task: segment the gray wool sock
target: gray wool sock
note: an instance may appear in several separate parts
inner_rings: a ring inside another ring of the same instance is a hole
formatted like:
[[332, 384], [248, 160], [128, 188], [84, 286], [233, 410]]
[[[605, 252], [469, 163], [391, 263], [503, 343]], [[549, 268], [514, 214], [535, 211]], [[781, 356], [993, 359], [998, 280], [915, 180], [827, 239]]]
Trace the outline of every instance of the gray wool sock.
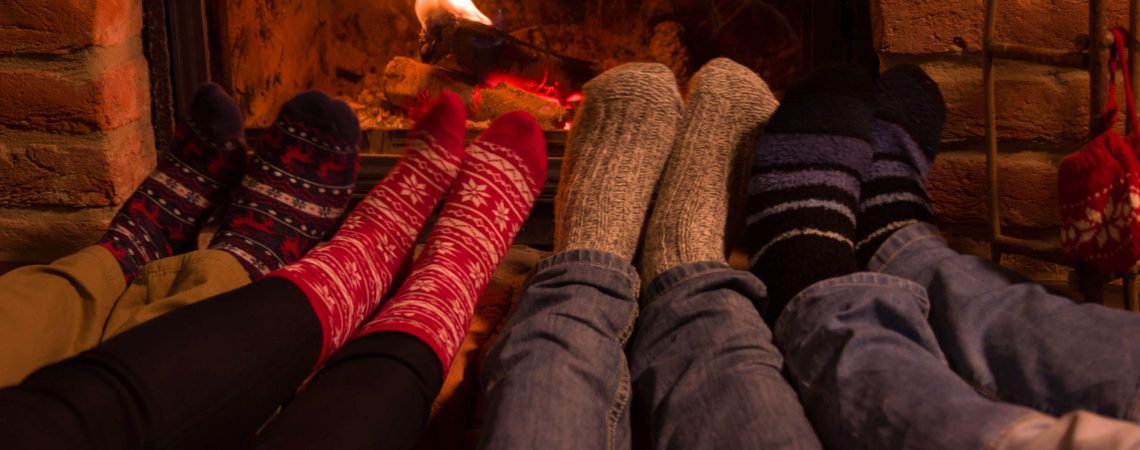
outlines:
[[660, 64], [628, 63], [603, 73], [584, 86], [585, 98], [574, 120], [561, 170], [559, 187], [556, 195], [554, 248], [556, 252], [579, 248], [606, 251], [631, 261], [636, 250], [652, 195], [668, 156], [682, 108], [680, 95], [672, 71]]
[[762, 79], [749, 69], [723, 57], [711, 61], [698, 71], [690, 82], [689, 94], [667, 166], [661, 181], [653, 213], [647, 229], [640, 268], [642, 279], [647, 284], [659, 274], [680, 264], [705, 261], [725, 261], [725, 229], [731, 195], [741, 190], [753, 142], [778, 106], [778, 102]]

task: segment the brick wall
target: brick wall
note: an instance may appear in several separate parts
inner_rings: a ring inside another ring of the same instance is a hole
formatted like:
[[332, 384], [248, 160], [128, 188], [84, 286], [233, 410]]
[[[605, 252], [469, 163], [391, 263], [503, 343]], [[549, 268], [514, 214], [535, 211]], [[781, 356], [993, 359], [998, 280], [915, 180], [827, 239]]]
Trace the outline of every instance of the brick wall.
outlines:
[[0, 15], [0, 116], [0, 214], [0, 261], [48, 261], [91, 243], [100, 236], [117, 208], [153, 167], [155, 159], [147, 67], [141, 41], [142, 15], [140, 0], [33, 0], [7, 3]]
[[[900, 64], [919, 64], [940, 84], [949, 110], [944, 135], [944, 151], [935, 164], [930, 180], [932, 203], [939, 220], [959, 249], [985, 256], [989, 249], [979, 241], [988, 235], [985, 184], [984, 106], [981, 53], [983, 40], [984, 10], [983, 0], [871, 0], [874, 43], [884, 70]], [[1087, 72], [1018, 62], [999, 61], [995, 68], [1000, 159], [1002, 218], [1007, 233], [1038, 237], [1054, 235], [1059, 223], [1056, 189], [1057, 166], [1062, 157], [1078, 149], [1088, 135], [1089, 79]], [[1074, 50], [1076, 36], [1088, 33], [1088, 2], [1083, 0], [1015, 1], [1000, 1], [996, 31], [998, 39], [1027, 45]], [[1062, 277], [1068, 271], [1060, 267], [1014, 259], [1013, 266], [1043, 278]], [[1127, 2], [1109, 2], [1110, 24], [1123, 23], [1127, 16]]]

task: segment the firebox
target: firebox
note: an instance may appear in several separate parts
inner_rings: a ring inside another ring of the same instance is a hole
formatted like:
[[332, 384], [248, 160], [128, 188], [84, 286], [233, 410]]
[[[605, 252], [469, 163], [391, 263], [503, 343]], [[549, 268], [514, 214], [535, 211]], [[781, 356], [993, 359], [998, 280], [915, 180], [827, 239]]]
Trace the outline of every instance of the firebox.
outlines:
[[[777, 95], [813, 66], [823, 62], [855, 60], [876, 71], [866, 0], [332, 0], [317, 2], [298, 0], [217, 1], [185, 2], [169, 0], [148, 10], [147, 17], [156, 103], [155, 121], [161, 146], [177, 107], [201, 81], [212, 80], [225, 86], [240, 103], [251, 140], [270, 124], [279, 105], [298, 91], [317, 88], [346, 100], [356, 112], [364, 130], [363, 159], [357, 195], [362, 196], [396, 162], [417, 109], [442, 88], [458, 93], [467, 104], [471, 137], [501, 113], [521, 108], [533, 114], [545, 128], [550, 160], [548, 182], [517, 242], [533, 245], [548, 244], [561, 157], [583, 84], [600, 72], [629, 61], [660, 62], [674, 71], [684, 93], [686, 80], [703, 64], [714, 57], [728, 57], [760, 73]], [[168, 48], [168, 66], [152, 62]]]

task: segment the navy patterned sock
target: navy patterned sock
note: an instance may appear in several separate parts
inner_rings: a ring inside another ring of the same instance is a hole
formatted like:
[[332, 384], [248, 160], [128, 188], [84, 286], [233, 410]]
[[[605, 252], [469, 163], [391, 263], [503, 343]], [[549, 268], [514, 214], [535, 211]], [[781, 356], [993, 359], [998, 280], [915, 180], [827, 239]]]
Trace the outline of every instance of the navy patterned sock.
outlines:
[[358, 120], [347, 104], [316, 91], [308, 91], [295, 96], [283, 105], [277, 118], [268, 132], [256, 146], [256, 152], [209, 247], [232, 253], [254, 279], [297, 260], [331, 232], [347, 206], [359, 166], [358, 148], [361, 137]]
[[822, 280], [855, 272], [857, 268], [854, 255], [855, 221], [861, 178], [871, 162], [870, 134], [873, 122], [874, 106], [871, 78], [860, 68], [848, 65], [822, 67], [787, 92], [781, 105], [773, 115], [756, 149], [751, 178], [748, 185], [748, 239], [751, 269], [769, 288], [768, 304], [760, 313], [773, 324], [788, 301], [808, 285]]
[[149, 261], [189, 251], [195, 248], [200, 227], [215, 207], [236, 184], [241, 175], [244, 156], [242, 118], [236, 103], [217, 84], [205, 84], [198, 88], [191, 102], [187, 122], [178, 125], [172, 147], [160, 157], [157, 167], [124, 204], [113, 219], [108, 232], [96, 243], [112, 253], [129, 282], [141, 267]]
[[945, 116], [945, 107], [941, 93], [935, 82], [917, 66], [907, 65], [892, 69], [882, 75], [876, 83], [877, 110], [872, 136], [873, 158], [869, 171], [864, 176], [859, 211], [856, 249], [859, 265], [864, 267], [885, 240], [896, 231], [908, 225], [920, 222], [932, 223], [934, 219], [930, 209], [926, 187], [927, 176], [939, 145]]

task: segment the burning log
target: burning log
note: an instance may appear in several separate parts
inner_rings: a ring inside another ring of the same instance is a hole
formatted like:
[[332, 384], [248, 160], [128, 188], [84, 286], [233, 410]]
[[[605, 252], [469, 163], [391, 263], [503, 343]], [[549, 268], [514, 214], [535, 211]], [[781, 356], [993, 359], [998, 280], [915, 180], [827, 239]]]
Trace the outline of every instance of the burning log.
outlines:
[[507, 75], [521, 79], [531, 80], [546, 87], [550, 95], [563, 98], [578, 90], [581, 86], [599, 73], [601, 64], [566, 56], [519, 39], [493, 26], [451, 15], [444, 15], [428, 23], [421, 33], [420, 44], [420, 56], [422, 61], [433, 64], [439, 63], [449, 57], [459, 69], [485, 79], [492, 75]]
[[415, 108], [444, 89], [450, 90], [464, 99], [472, 121], [491, 120], [504, 113], [516, 110], [524, 110], [531, 113], [546, 128], [561, 128], [570, 115], [568, 110], [556, 99], [534, 93], [503, 82], [481, 87], [479, 82], [467, 75], [403, 57], [395, 57], [386, 67], [382, 90], [389, 103], [407, 110]]

